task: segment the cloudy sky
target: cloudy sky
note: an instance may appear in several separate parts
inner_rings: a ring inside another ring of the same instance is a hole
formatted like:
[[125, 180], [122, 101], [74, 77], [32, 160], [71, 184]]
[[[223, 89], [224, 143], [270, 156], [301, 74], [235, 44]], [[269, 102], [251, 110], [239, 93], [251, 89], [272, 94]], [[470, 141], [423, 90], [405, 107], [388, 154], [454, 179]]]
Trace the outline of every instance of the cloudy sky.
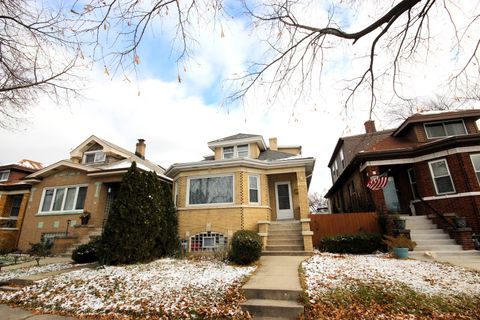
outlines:
[[[72, 100], [69, 105], [55, 105], [46, 97], [33, 106], [23, 122], [13, 130], [0, 130], [0, 163], [15, 162], [24, 158], [39, 161], [46, 165], [69, 157], [69, 152], [92, 134], [133, 151], [138, 138], [146, 139], [147, 158], [165, 167], [177, 162], [196, 161], [211, 153], [206, 142], [237, 133], [262, 134], [267, 142], [269, 137], [277, 137], [280, 145], [302, 144], [303, 155], [317, 158], [310, 191], [323, 193], [331, 186], [331, 180], [327, 164], [339, 136], [362, 133], [364, 121], [368, 120], [369, 113], [368, 94], [359, 95], [351, 109], [346, 111], [343, 107], [344, 96], [342, 79], [361, 69], [360, 58], [350, 53], [350, 45], [341, 45], [329, 57], [321, 79], [321, 88], [314, 84], [309, 92], [298, 99], [288, 94], [282, 94], [276, 102], [269, 103], [267, 88], [258, 87], [248, 95], [244, 103], [223, 104], [231, 83], [226, 80], [245, 70], [246, 62], [261, 58], [264, 44], [260, 40], [267, 35], [265, 31], [252, 29], [246, 17], [238, 16], [233, 19], [223, 19], [218, 23], [197, 29], [193, 58], [180, 66], [175, 63], [176, 57], [170, 46], [175, 31], [167, 25], [153, 25], [139, 51], [138, 81], [133, 77], [128, 81], [122, 76], [106, 75], [103, 64], [97, 63], [84, 71], [88, 79], [81, 99]], [[451, 62], [452, 56], [446, 54], [430, 57], [431, 64], [424, 65], [408, 75], [406, 91], [412, 96], [428, 97], [437, 94], [443, 74], [440, 66]], [[370, 7], [363, 6], [354, 14], [343, 8], [338, 9], [336, 16], [343, 27], [355, 29], [355, 23], [366, 25], [372, 21], [367, 12], [376, 12]], [[312, 12], [323, 18], [328, 18], [326, 1], [320, 1], [318, 6], [308, 12], [299, 11], [299, 16], [312, 21]], [[377, 129], [390, 128], [393, 123], [384, 119], [385, 109], [380, 108], [373, 116], [377, 123]], [[356, 49], [369, 42], [356, 44]], [[387, 63], [379, 58], [379, 64]]]

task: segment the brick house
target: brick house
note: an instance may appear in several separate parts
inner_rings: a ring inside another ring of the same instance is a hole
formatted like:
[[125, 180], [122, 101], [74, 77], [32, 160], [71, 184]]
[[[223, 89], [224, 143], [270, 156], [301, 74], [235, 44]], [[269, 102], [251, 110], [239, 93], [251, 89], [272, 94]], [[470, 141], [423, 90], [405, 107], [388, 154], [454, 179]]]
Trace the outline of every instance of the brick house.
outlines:
[[[242, 133], [209, 142], [208, 146], [214, 154], [206, 157], [203, 161], [173, 164], [165, 173], [173, 179], [175, 203], [177, 209], [179, 222], [179, 235], [185, 247], [189, 252], [206, 251], [215, 251], [224, 249], [232, 235], [235, 231], [244, 229], [257, 231], [263, 237], [264, 254], [276, 254], [272, 251], [296, 254], [313, 251], [308, 215], [309, 211], [307, 195], [315, 160], [314, 158], [301, 156], [301, 146], [278, 146], [276, 138], [271, 138], [267, 147], [262, 136]], [[281, 229], [286, 234], [291, 234], [293, 238], [283, 239], [275, 239], [275, 234], [282, 235]]]
[[[373, 209], [385, 213], [403, 213], [413, 215], [424, 215], [440, 213], [465, 217], [469, 226], [475, 234], [480, 234], [480, 133], [477, 121], [480, 117], [480, 110], [466, 110], [418, 113], [408, 118], [396, 129], [376, 131], [374, 121], [365, 122], [366, 133], [352, 136], [343, 137], [339, 139], [328, 165], [331, 171], [333, 185], [325, 196], [329, 199], [332, 212], [349, 212]], [[382, 190], [372, 191], [366, 187], [370, 177], [388, 175], [388, 183]]]
[[17, 163], [0, 165], [0, 249], [16, 249], [20, 232], [22, 225], [26, 207], [29, 198], [31, 185], [22, 180], [26, 176], [34, 172], [43, 168], [42, 164], [38, 162], [24, 159]]
[[[143, 139], [139, 139], [134, 153], [112, 143], [92, 135], [70, 152], [70, 159], [62, 160], [24, 177], [24, 181], [32, 186], [19, 241], [18, 248], [22, 250], [28, 250], [31, 243], [37, 243], [41, 241], [54, 241], [53, 253], [69, 252], [78, 244], [88, 242], [92, 236], [100, 235], [112, 203], [116, 196], [122, 178], [135, 160], [138, 169], [155, 172], [162, 181], [171, 184], [171, 179], [164, 175], [164, 168], [145, 159], [145, 152], [146, 146]], [[90, 215], [88, 222], [82, 224], [81, 217], [87, 211]]]

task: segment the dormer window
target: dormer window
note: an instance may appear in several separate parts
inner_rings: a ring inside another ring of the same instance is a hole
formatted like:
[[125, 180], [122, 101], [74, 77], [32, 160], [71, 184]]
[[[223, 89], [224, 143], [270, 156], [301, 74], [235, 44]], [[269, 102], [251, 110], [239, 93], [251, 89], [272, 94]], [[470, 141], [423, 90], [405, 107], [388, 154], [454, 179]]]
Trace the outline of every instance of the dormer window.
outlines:
[[248, 144], [244, 144], [246, 145], [231, 146], [227, 147], [223, 147], [223, 159], [237, 158], [248, 157], [249, 155], [249, 148]]
[[435, 138], [451, 136], [463, 135], [467, 134], [465, 126], [463, 120], [456, 120], [452, 121], [448, 121], [431, 123], [427, 123], [424, 125], [427, 136], [427, 138], [431, 139]]
[[10, 171], [8, 170], [4, 170], [6, 171], [0, 171], [0, 182], [5, 181], [7, 181], [8, 180]]
[[92, 164], [97, 163], [104, 162], [106, 157], [104, 152], [100, 150], [101, 151], [93, 151], [85, 152], [84, 154], [83, 163], [86, 164]]

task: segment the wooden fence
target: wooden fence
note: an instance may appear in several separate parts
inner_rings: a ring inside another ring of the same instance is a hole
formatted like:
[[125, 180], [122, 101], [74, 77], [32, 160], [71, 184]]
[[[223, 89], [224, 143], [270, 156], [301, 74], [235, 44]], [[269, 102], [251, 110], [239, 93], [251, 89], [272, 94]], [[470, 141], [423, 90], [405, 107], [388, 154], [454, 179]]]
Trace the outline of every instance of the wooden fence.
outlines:
[[350, 213], [328, 214], [312, 214], [308, 216], [311, 220], [310, 225], [311, 231], [314, 231], [313, 240], [313, 245], [318, 248], [321, 238], [328, 236], [332, 236], [348, 234], [353, 234], [367, 232], [380, 232], [377, 215], [375, 212], [361, 212], [359, 213]]

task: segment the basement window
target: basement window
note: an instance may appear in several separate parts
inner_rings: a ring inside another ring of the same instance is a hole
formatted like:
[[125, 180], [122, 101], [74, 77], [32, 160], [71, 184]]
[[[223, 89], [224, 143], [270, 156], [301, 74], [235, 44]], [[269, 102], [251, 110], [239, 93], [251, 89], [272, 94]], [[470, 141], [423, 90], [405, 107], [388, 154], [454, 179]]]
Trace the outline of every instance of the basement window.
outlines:
[[190, 238], [190, 252], [208, 252], [221, 251], [227, 248], [227, 238], [224, 234], [220, 233], [213, 232], [206, 232], [200, 233], [195, 235]]

